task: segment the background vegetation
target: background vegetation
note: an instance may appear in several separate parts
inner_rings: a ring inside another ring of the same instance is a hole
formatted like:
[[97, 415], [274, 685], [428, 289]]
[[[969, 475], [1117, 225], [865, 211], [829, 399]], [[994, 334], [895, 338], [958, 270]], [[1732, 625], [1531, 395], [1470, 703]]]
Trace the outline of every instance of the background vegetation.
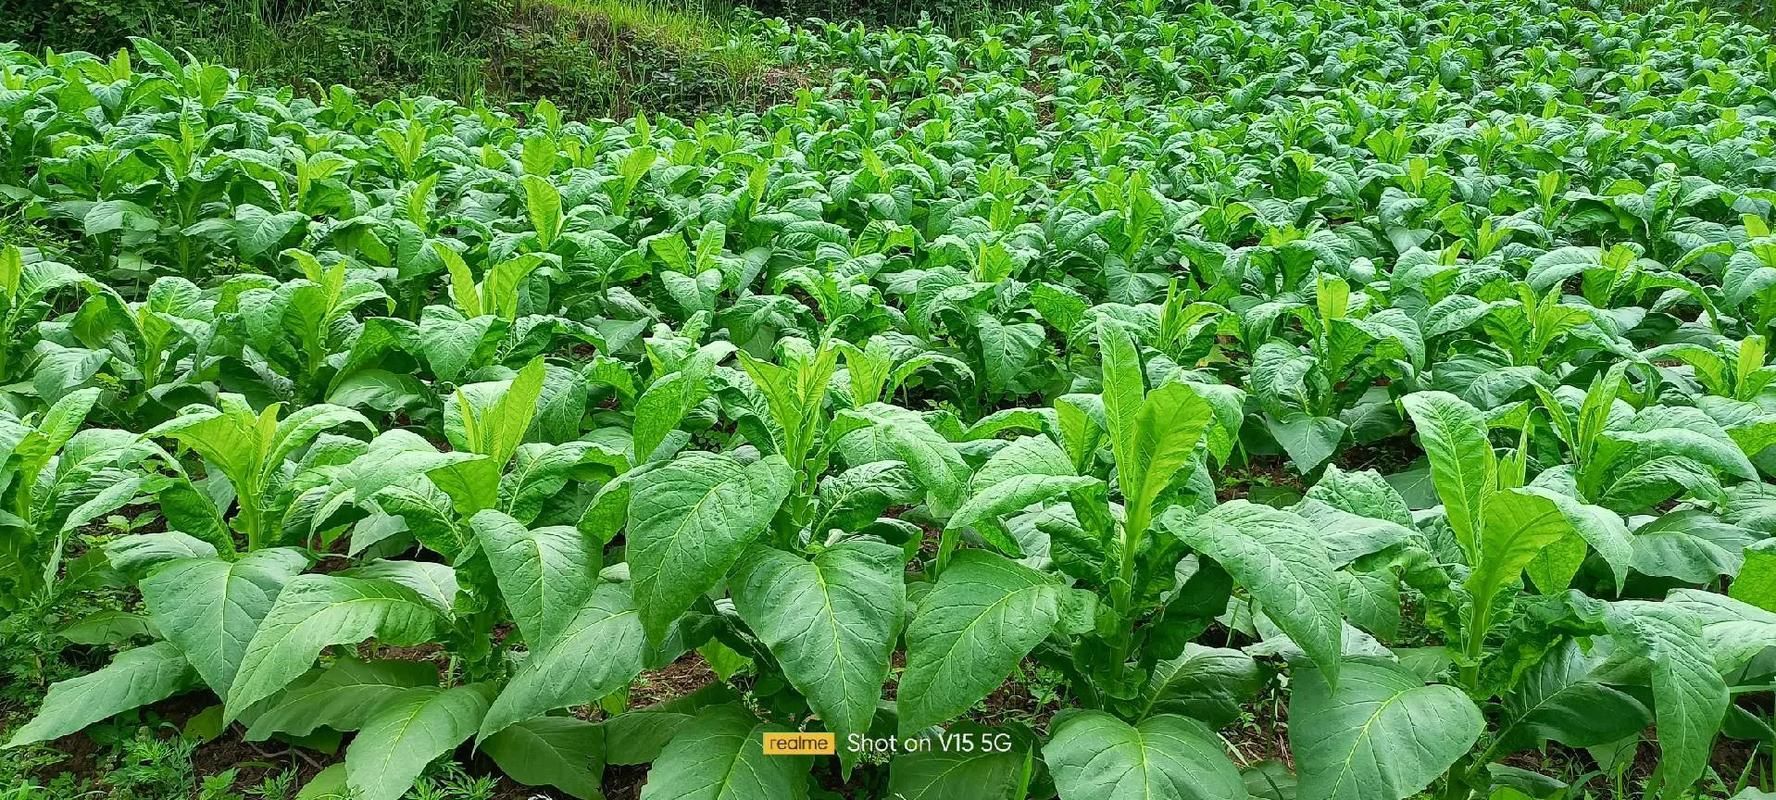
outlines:
[[14, 41], [29, 49], [107, 53], [127, 45], [129, 36], [142, 36], [239, 69], [261, 84], [285, 84], [316, 97], [333, 84], [350, 86], [370, 99], [422, 93], [466, 102], [479, 98], [497, 104], [549, 97], [571, 115], [623, 117], [640, 110], [692, 114], [722, 105], [758, 105], [780, 97], [803, 80], [793, 69], [777, 69], [752, 30], [761, 15], [899, 26], [930, 24], [957, 34], [976, 29], [998, 11], [1033, 8], [1032, 0], [743, 0], [738, 6], [731, 0], [167, 0], [35, 0], [0, 20], [0, 41]]
[[350, 86], [370, 98], [426, 94], [467, 101], [480, 97], [496, 103], [547, 96], [574, 115], [625, 116], [639, 109], [690, 113], [762, 94], [766, 55], [743, 36], [731, 35], [736, 18], [720, 0], [408, 0], [46, 0], [0, 20], [0, 41], [16, 41], [27, 47], [107, 53], [127, 44], [128, 36], [143, 36], [240, 69], [263, 84], [285, 84], [314, 95], [334, 83]]

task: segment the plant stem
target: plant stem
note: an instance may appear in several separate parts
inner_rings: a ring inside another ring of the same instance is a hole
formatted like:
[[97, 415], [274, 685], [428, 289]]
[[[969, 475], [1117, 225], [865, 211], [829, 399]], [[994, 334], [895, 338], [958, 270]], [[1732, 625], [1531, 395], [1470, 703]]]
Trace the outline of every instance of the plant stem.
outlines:
[[1485, 761], [1475, 759], [1470, 751], [1457, 760], [1445, 774], [1443, 784], [1439, 793], [1441, 800], [1468, 800], [1473, 795], [1466, 780], [1472, 771], [1484, 765]]
[[261, 526], [260, 511], [256, 499], [249, 499], [248, 493], [242, 492], [239, 497], [239, 512], [237, 516], [237, 523], [246, 538], [248, 552], [253, 552], [259, 550], [261, 545]]
[[1149, 524], [1150, 509], [1137, 502], [1127, 510], [1118, 580], [1112, 587], [1112, 604], [1121, 624], [1114, 647], [1115, 657], [1113, 664], [1120, 679], [1120, 673], [1130, 654], [1133, 644], [1133, 631], [1135, 623], [1133, 611], [1133, 583], [1135, 576], [1135, 561]]
[[1479, 663], [1483, 654], [1485, 638], [1490, 625], [1491, 607], [1491, 600], [1477, 600], [1469, 624], [1464, 632], [1464, 662], [1461, 668], [1461, 677], [1464, 687], [1472, 694], [1479, 692]]

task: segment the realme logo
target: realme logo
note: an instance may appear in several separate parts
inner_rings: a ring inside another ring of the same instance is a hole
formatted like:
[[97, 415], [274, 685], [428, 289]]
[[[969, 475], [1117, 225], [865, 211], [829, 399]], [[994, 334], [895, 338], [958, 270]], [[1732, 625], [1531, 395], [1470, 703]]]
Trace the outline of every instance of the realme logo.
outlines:
[[762, 734], [763, 755], [831, 755], [836, 753], [836, 738], [833, 733], [807, 732], [766, 732]]

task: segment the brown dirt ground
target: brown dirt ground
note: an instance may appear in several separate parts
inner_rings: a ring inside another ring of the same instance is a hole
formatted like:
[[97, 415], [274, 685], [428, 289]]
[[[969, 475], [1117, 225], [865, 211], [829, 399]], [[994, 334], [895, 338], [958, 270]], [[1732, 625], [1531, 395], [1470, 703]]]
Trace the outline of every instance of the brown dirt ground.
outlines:
[[1406, 437], [1397, 437], [1369, 444], [1351, 446], [1340, 449], [1334, 460], [1341, 470], [1352, 471], [1373, 469], [1385, 475], [1405, 470], [1415, 461], [1421, 451]]
[[718, 681], [718, 677], [702, 656], [695, 651], [691, 651], [672, 663], [660, 669], [645, 672], [637, 679], [630, 692], [630, 707], [637, 708], [648, 706], [690, 694], [711, 683]]
[[[1586, 750], [1549, 743], [1543, 752], [1527, 751], [1514, 754], [1504, 759], [1503, 763], [1565, 780], [1593, 773], [1589, 779], [1575, 786], [1593, 791], [1596, 797], [1614, 799], [1612, 779], [1596, 772], [1601, 768]], [[1770, 754], [1759, 749], [1754, 743], [1721, 737], [1716, 740], [1709, 766], [1727, 785], [1732, 785], [1750, 767], [1750, 778], [1768, 777], [1770, 768]], [[1644, 787], [1660, 762], [1654, 729], [1649, 727], [1643, 734], [1643, 740], [1637, 748], [1634, 760], [1627, 773], [1627, 784], [1633, 791]]]
[[1285, 698], [1280, 698], [1271, 690], [1249, 706], [1253, 720], [1248, 724], [1237, 724], [1224, 729], [1220, 732], [1233, 751], [1240, 766], [1245, 767], [1267, 760], [1279, 761], [1292, 770], [1295, 766], [1288, 740], [1287, 705]]
[[[699, 653], [691, 651], [665, 667], [643, 673], [634, 684], [630, 693], [629, 703], [632, 708], [644, 707], [688, 695], [718, 679], [715, 673]], [[637, 800], [646, 781], [647, 766], [610, 765], [605, 768], [603, 786], [608, 800]]]
[[1217, 501], [1222, 502], [1246, 498], [1254, 485], [1291, 489], [1297, 492], [1305, 492], [1305, 486], [1302, 477], [1278, 457], [1254, 457], [1245, 464], [1223, 469], [1217, 477]]

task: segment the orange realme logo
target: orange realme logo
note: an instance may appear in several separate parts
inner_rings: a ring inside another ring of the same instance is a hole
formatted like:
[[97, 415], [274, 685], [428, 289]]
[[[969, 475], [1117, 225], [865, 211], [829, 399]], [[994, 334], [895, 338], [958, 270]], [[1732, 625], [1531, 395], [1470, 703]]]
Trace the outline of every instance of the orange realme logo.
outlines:
[[766, 732], [762, 734], [763, 755], [831, 755], [836, 753], [836, 735], [829, 732]]

